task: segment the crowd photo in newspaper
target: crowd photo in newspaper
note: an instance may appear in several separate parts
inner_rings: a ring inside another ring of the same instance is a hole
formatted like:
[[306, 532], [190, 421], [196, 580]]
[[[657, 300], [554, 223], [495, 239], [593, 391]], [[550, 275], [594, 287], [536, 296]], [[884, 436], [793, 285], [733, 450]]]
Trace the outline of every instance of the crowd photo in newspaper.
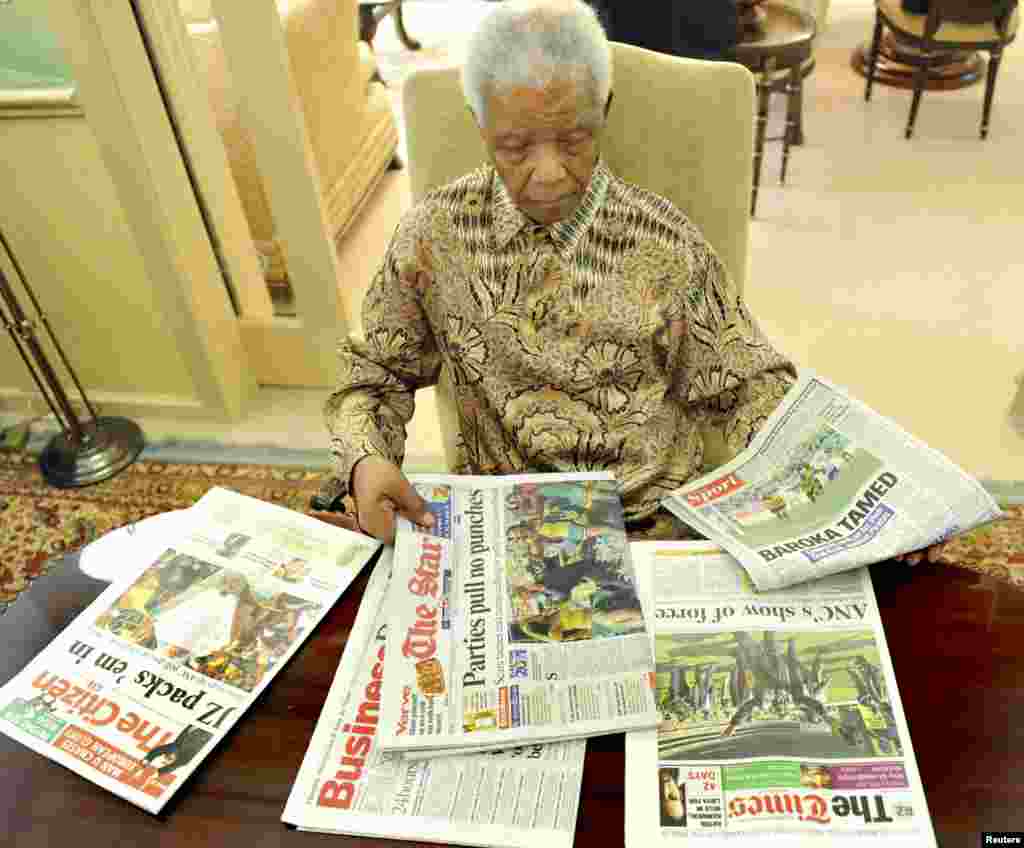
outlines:
[[653, 620], [659, 717], [658, 729], [627, 734], [626, 803], [626, 845], [639, 847], [682, 838], [770, 835], [774, 844], [804, 844], [808, 835], [850, 836], [892, 844], [935, 845], [934, 836], [872, 588], [866, 568], [850, 571], [773, 593], [756, 593], [747, 575], [729, 554], [705, 542], [645, 542], [632, 544], [638, 583]]
[[282, 819], [304, 830], [461, 844], [523, 848], [539, 844], [556, 848], [571, 848], [575, 831], [586, 741], [524, 745], [504, 751], [412, 761], [398, 753], [381, 751], [376, 735], [380, 720], [382, 684], [394, 663], [385, 651], [387, 636], [387, 596], [392, 574], [392, 552], [385, 549], [371, 576], [338, 669]]
[[385, 681], [380, 742], [382, 748], [423, 756], [617, 732], [636, 727], [653, 727], [657, 716], [650, 683], [653, 661], [646, 620], [637, 595], [625, 532], [620, 487], [609, 473], [499, 477], [412, 476], [411, 482], [431, 506], [436, 521], [429, 531], [400, 519], [395, 546], [395, 576], [388, 616], [389, 675]]
[[158, 812], [213, 746], [232, 727], [381, 546], [374, 540], [224, 489], [213, 489], [188, 511], [187, 530], [153, 562], [120, 564], [124, 576], [112, 584], [22, 671], [0, 689], [0, 732], [150, 812]]
[[834, 385], [805, 370], [747, 448], [731, 462], [671, 493], [662, 503], [678, 517], [736, 557], [760, 590], [775, 589], [866, 565], [925, 548], [1002, 516], [1001, 510], [982, 485], [945, 457]]

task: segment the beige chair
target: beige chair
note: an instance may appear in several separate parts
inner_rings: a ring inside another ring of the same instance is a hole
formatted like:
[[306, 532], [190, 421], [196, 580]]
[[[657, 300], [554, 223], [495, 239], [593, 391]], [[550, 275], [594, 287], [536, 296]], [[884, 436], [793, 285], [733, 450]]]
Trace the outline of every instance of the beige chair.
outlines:
[[[614, 93], [602, 154], [612, 170], [622, 178], [656, 192], [672, 201], [697, 225], [714, 248], [742, 292], [747, 276], [753, 149], [754, 80], [750, 72], [737, 64], [684, 59], [613, 42]], [[403, 104], [413, 202], [421, 200], [427, 192], [464, 175], [486, 161], [485, 149], [462, 94], [458, 68], [417, 70], [404, 83]], [[454, 464], [458, 419], [450, 398], [447, 375], [443, 369], [436, 395], [447, 464]], [[708, 444], [708, 460], [714, 463], [723, 458], [724, 444]]]
[[[383, 84], [371, 81], [376, 72], [376, 61], [368, 44], [358, 41], [358, 0], [278, 0], [293, 76], [322, 185], [323, 199], [332, 235], [337, 239], [349, 226], [395, 156], [399, 137], [389, 96]], [[202, 75], [254, 242], [263, 258], [268, 283], [285, 284], [286, 270], [251, 140], [234, 96], [216, 22], [210, 19], [209, 0], [179, 0]]]

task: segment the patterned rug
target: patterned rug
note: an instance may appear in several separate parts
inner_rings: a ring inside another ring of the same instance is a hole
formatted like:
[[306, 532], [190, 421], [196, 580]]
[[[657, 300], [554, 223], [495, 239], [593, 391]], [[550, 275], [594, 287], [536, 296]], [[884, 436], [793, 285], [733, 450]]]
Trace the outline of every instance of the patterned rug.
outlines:
[[220, 486], [292, 509], [305, 511], [323, 476], [325, 470], [253, 464], [194, 464], [145, 460], [137, 462], [113, 479], [87, 488], [59, 490], [50, 486], [41, 478], [37, 456], [27, 453], [0, 453], [0, 612], [35, 579], [43, 575], [63, 553], [77, 549], [113, 529], [159, 513], [189, 507], [212, 487]]
[[[0, 453], [0, 613], [35, 579], [45, 574], [64, 552], [73, 551], [115, 528], [159, 513], [189, 507], [212, 487], [221, 486], [298, 511], [305, 511], [325, 474], [324, 468], [244, 463], [188, 463], [143, 458], [111, 480], [83, 489], [57, 490], [44, 482], [39, 471], [38, 457], [31, 452]], [[1024, 588], [1024, 484], [986, 483], [1008, 515], [1004, 518], [945, 543], [933, 561], [941, 565], [953, 565], [985, 574]], [[407, 467], [406, 471], [427, 471], [432, 469]]]
[[968, 532], [943, 544], [931, 560], [935, 563], [960, 567], [1002, 580], [1024, 589], [1024, 505], [1018, 498], [1011, 502], [996, 496], [1006, 513], [1006, 517]]

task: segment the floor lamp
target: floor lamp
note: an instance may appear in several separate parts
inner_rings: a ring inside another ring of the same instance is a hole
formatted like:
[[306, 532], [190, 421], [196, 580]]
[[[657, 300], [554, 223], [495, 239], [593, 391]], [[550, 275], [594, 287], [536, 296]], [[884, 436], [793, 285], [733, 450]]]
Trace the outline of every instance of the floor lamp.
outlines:
[[[15, 258], [4, 235], [0, 231], [0, 244], [15, 270], [38, 318], [28, 318], [1, 266], [0, 269], [0, 317], [34, 381], [60, 425], [62, 431], [50, 440], [40, 458], [41, 473], [48, 483], [59, 488], [83, 487], [109, 479], [134, 462], [144, 446], [143, 434], [135, 423], [126, 418], [97, 416], [54, 333], [48, 320]], [[37, 323], [45, 329], [64, 367], [74, 383], [89, 414], [89, 420], [80, 421], [41, 345], [37, 333]]]

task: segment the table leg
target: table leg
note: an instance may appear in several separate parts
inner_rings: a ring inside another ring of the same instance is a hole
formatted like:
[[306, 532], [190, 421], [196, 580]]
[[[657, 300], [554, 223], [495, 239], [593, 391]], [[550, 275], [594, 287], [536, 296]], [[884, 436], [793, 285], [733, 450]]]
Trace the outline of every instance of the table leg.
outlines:
[[911, 139], [918, 112], [920, 103], [928, 73], [928, 68], [926, 64], [922, 64], [917, 70], [915, 78], [915, 84], [909, 116], [905, 131], [905, 139]]
[[997, 74], [1000, 66], [1003, 48], [999, 46], [991, 50], [987, 74], [982, 123], [980, 130], [980, 139], [987, 139], [993, 97]]
[[758, 103], [754, 158], [754, 169], [750, 216], [755, 216], [761, 173], [765, 138], [771, 89], [769, 78], [774, 67], [774, 62], [769, 60], [758, 77], [757, 83]]
[[786, 83], [787, 109], [786, 124], [783, 139], [783, 151], [780, 175], [780, 185], [784, 185], [787, 171], [790, 147], [794, 143], [798, 126], [797, 112], [800, 72], [799, 66], [792, 66]]
[[794, 110], [795, 116], [795, 130], [793, 139], [791, 143], [796, 146], [803, 146], [805, 139], [803, 129], [803, 91], [804, 75], [801, 68], [796, 76], [796, 89]]

